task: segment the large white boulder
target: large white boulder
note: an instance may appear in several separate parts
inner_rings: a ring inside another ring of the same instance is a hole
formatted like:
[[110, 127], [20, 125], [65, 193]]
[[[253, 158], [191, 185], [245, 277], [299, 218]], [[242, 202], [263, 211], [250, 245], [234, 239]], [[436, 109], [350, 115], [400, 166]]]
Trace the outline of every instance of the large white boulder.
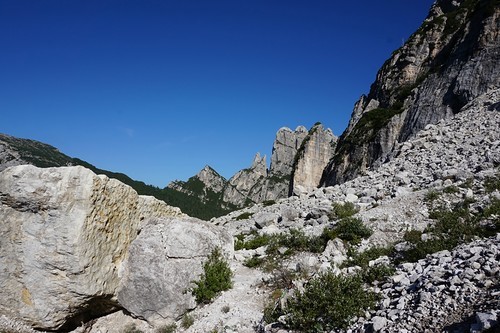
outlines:
[[87, 319], [110, 311], [119, 306], [116, 297], [119, 280], [119, 272], [127, 253], [130, 243], [136, 238], [143, 220], [154, 217], [183, 216], [181, 211], [151, 197], [139, 196], [132, 188], [106, 176], [96, 175], [91, 171], [82, 167], [40, 168], [29, 165], [23, 165], [9, 168], [0, 173], [0, 314], [19, 319], [36, 328], [51, 330], [68, 328]]

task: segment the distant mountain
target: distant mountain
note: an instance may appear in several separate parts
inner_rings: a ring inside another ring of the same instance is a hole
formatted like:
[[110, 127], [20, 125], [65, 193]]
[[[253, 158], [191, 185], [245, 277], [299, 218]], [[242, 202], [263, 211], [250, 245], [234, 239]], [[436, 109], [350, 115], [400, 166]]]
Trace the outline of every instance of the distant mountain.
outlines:
[[0, 133], [0, 171], [10, 166], [26, 164], [30, 164], [40, 167], [55, 167], [75, 165], [83, 166], [91, 170], [97, 174], [103, 174], [107, 176], [118, 180], [132, 187], [141, 195], [149, 195], [164, 201], [169, 205], [181, 208], [182, 211], [188, 215], [208, 220], [212, 217], [223, 215], [236, 208], [226, 204], [223, 209], [212, 194], [207, 192], [206, 198], [204, 202], [200, 201], [193, 193], [199, 188], [199, 184], [195, 178], [191, 179], [183, 183], [184, 188], [191, 189], [191, 192], [186, 191], [182, 192], [171, 188], [166, 188], [162, 189], [131, 178], [125, 174], [110, 171], [98, 168], [91, 164], [83, 160], [66, 155], [53, 146], [34, 140], [18, 138]]
[[273, 146], [270, 169], [268, 171], [265, 156], [256, 155], [251, 166], [238, 172], [234, 176], [227, 180], [207, 165], [196, 175], [185, 181], [173, 181], [167, 187], [162, 189], [131, 178], [125, 174], [101, 169], [83, 160], [66, 155], [53, 146], [34, 140], [18, 138], [0, 133], [0, 171], [10, 166], [25, 164], [30, 164], [40, 167], [55, 167], [75, 165], [83, 166], [98, 174], [103, 174], [116, 179], [132, 187], [141, 195], [150, 195], [164, 201], [171, 206], [179, 207], [185, 214], [207, 220], [224, 215], [239, 208], [265, 201], [272, 201], [286, 197], [293, 191], [292, 178], [295, 185], [304, 188], [316, 188], [319, 184], [319, 176], [299, 178], [299, 174], [308, 174], [311, 170], [311, 165], [316, 165], [316, 169], [323, 170], [324, 166], [317, 158], [327, 162], [331, 157], [337, 139], [330, 131], [318, 123], [309, 131], [301, 125], [294, 131], [282, 127], [277, 133]]
[[255, 156], [250, 167], [240, 170], [228, 180], [219, 175], [215, 170], [207, 166], [196, 175], [190, 178], [187, 182], [179, 181], [171, 182], [166, 188], [189, 196], [194, 200], [198, 201], [197, 206], [204, 206], [221, 212], [249, 206], [257, 203], [274, 201], [281, 198], [285, 198], [296, 192], [302, 192], [317, 188], [320, 183], [322, 172], [333, 154], [337, 140], [330, 129], [324, 129], [321, 124], [317, 122], [309, 131], [301, 125], [294, 131], [285, 127], [278, 130], [273, 146], [270, 167], [268, 171], [265, 156], [261, 157], [259, 153]]

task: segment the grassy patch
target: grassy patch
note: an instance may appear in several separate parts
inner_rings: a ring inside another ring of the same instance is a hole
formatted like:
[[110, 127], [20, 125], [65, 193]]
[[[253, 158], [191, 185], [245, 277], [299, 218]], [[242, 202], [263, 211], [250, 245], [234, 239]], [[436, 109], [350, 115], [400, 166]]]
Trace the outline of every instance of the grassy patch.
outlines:
[[263, 257], [254, 256], [245, 260], [243, 264], [247, 267], [252, 268], [259, 267], [264, 264], [265, 260]]
[[429, 202], [431, 203], [437, 200], [441, 195], [441, 193], [435, 190], [430, 190], [425, 194], [424, 199], [425, 202]]

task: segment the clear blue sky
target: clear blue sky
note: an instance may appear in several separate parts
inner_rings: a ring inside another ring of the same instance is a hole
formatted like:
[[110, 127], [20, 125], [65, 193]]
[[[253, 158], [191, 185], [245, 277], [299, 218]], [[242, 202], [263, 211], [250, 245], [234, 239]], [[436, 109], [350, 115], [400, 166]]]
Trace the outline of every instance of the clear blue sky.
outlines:
[[0, 0], [0, 132], [51, 144], [70, 156], [81, 158], [101, 168], [125, 173], [133, 178], [162, 187], [174, 179], [187, 179], [208, 164], [228, 178], [238, 170], [249, 166], [255, 153], [270, 155], [275, 133], [281, 127], [311, 126], [318, 120], [339, 136], [347, 125], [354, 104], [361, 94], [368, 92], [378, 69], [394, 50], [419, 27], [433, 2], [429, 0], [340, 1], [330, 0], [209, 0]]

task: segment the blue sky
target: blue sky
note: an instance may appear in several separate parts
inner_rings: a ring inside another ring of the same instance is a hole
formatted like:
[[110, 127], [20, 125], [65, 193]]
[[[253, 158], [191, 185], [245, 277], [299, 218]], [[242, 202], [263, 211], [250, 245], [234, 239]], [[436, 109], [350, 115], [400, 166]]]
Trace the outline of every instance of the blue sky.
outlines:
[[361, 94], [367, 93], [381, 65], [421, 24], [433, 2], [428, 0], [337, 1], [331, 0], [298, 1], [294, 0], [175, 0], [0, 0], [0, 132], [49, 143], [68, 155], [86, 160], [100, 168], [126, 173], [133, 178], [162, 187], [174, 179], [187, 179], [208, 164], [228, 178], [239, 170], [249, 166], [256, 152], [270, 156], [275, 133], [281, 127], [311, 126], [318, 120], [339, 136], [347, 125], [354, 104]]

